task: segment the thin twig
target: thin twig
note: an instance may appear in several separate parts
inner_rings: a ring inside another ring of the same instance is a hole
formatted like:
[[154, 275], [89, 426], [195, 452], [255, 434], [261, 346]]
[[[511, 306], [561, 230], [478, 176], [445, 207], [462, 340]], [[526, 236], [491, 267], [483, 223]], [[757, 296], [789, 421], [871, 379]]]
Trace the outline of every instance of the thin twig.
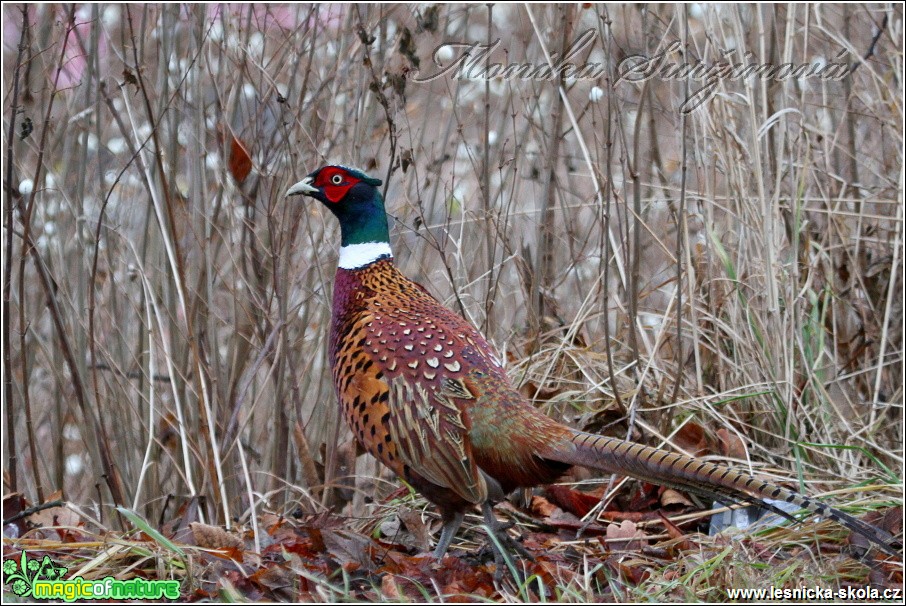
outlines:
[[[22, 14], [22, 34], [20, 38], [13, 79], [12, 109], [9, 121], [6, 160], [6, 171], [4, 187], [6, 194], [6, 240], [3, 285], [3, 329], [4, 389], [6, 408], [7, 439], [9, 458], [8, 463], [10, 492], [18, 492], [17, 470], [18, 466], [18, 453], [16, 435], [16, 410], [13, 398], [13, 376], [11, 354], [12, 350], [11, 337], [13, 331], [11, 314], [12, 250], [12, 232], [14, 228], [14, 207], [13, 200], [21, 196], [21, 192], [13, 191], [14, 139], [19, 108], [20, 72], [30, 26], [27, 6], [23, 5], [19, 7]], [[29, 431], [29, 447], [32, 460], [36, 461], [34, 433]], [[39, 500], [43, 500], [40, 476], [36, 465], [35, 476]], [[23, 374], [23, 391], [28, 392], [27, 375]], [[20, 354], [24, 362], [27, 356], [20, 340]], [[19, 305], [20, 309], [26, 305], [20, 296]]]

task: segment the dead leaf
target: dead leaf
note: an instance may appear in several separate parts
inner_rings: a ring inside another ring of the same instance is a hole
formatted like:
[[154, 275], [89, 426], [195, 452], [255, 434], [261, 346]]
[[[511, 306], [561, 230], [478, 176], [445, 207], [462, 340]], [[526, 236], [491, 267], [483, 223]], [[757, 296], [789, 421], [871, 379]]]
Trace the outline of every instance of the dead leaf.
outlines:
[[[879, 528], [895, 536], [902, 535], [903, 519], [903, 512], [902, 507], [894, 507], [886, 510], [878, 510], [869, 512], [861, 517], [862, 521]], [[876, 549], [872, 552], [868, 552], [872, 545], [870, 541], [862, 535], [857, 533], [850, 533], [848, 540], [850, 544], [874, 555], [875, 564], [892, 562], [899, 565], [895, 558]], [[897, 573], [902, 583], [902, 566]], [[885, 576], [885, 573], [875, 574], [879, 579]], [[886, 587], [892, 585], [887, 581], [882, 584]]]
[[694, 503], [685, 496], [685, 495], [674, 489], [667, 488], [662, 491], [660, 498], [661, 505], [664, 507], [683, 508], [689, 508], [694, 507]]
[[672, 581], [677, 579], [682, 575], [682, 571], [674, 569], [666, 571], [663, 576], [665, 581]]
[[864, 517], [864, 521], [873, 524], [895, 536], [902, 534], [903, 528], [903, 508], [899, 506], [890, 508], [883, 512], [879, 511], [871, 512]]
[[747, 460], [747, 450], [744, 441], [736, 434], [731, 432], [725, 428], [721, 428], [717, 432], [720, 454], [729, 458], [743, 460]]
[[373, 542], [367, 537], [355, 532], [340, 532], [322, 528], [321, 533], [327, 552], [338, 562], [342, 565], [353, 563], [357, 564], [369, 572], [375, 570], [375, 565], [369, 553], [369, 548], [373, 547]]
[[600, 501], [600, 497], [590, 494], [581, 492], [562, 485], [552, 485], [547, 488], [546, 493], [556, 504], [565, 510], [581, 518], [588, 514], [592, 509], [598, 505]]
[[554, 512], [558, 511], [561, 509], [543, 497], [534, 495], [531, 499], [529, 508], [532, 513], [546, 518], [554, 514]]
[[539, 560], [529, 564], [533, 568], [533, 572], [543, 579], [547, 587], [551, 588], [561, 586], [568, 586], [579, 576], [576, 571], [572, 570], [561, 562], [555, 562], [544, 560]]
[[647, 512], [659, 507], [661, 487], [657, 485], [645, 482], [638, 484], [639, 489], [631, 493], [631, 498], [626, 506], [622, 507], [623, 511], [632, 512]]
[[[50, 528], [67, 527], [74, 528], [79, 526], [81, 522], [81, 516], [71, 509], [65, 504], [62, 505], [43, 509], [34, 513], [27, 518], [28, 522], [35, 526], [46, 528]], [[46, 502], [49, 504], [60, 500], [62, 496], [62, 491], [57, 491], [48, 497]]]
[[381, 580], [381, 591], [382, 595], [392, 601], [398, 602], [402, 601], [402, 595], [396, 582], [395, 576], [391, 574], [385, 574]]
[[531, 381], [527, 381], [520, 387], [520, 391], [528, 400], [543, 401], [549, 401], [553, 400], [563, 393], [566, 390], [560, 387], [551, 389], [540, 386]]
[[676, 544], [678, 549], [685, 551], [697, 549], [697, 545], [690, 540], [689, 541], [688, 535], [684, 532], [666, 516], [659, 512], [660, 517], [670, 537], [680, 541]]
[[278, 554], [282, 557], [285, 554], [290, 554], [291, 561], [299, 560], [300, 561], [310, 562], [316, 560], [319, 553], [313, 549], [310, 540], [297, 540], [295, 541], [288, 541], [274, 544], [264, 549], [262, 555]]
[[229, 171], [237, 182], [241, 184], [248, 176], [252, 169], [252, 162], [248, 151], [243, 143], [236, 136], [230, 136], [230, 154], [228, 162]]
[[650, 572], [640, 566], [634, 566], [626, 564], [620, 561], [615, 557], [609, 557], [604, 563], [616, 574], [618, 578], [633, 586], [637, 586], [643, 583], [650, 576]]
[[287, 594], [295, 583], [296, 575], [292, 573], [284, 566], [271, 564], [267, 567], [258, 570], [250, 576], [250, 580], [269, 590], [278, 594], [278, 596], [284, 596], [284, 600], [293, 597]]
[[641, 549], [645, 538], [645, 534], [637, 528], [636, 524], [628, 520], [625, 520], [619, 524], [611, 524], [607, 526], [605, 544], [606, 547], [615, 551], [636, 551]]
[[190, 527], [192, 523], [197, 522], [199, 518], [199, 511], [201, 504], [201, 499], [197, 497], [192, 497], [183, 502], [176, 512], [177, 517], [169, 522], [165, 523], [161, 529], [164, 535], [179, 542], [189, 542], [193, 540]]
[[644, 512], [632, 511], [605, 511], [600, 514], [600, 518], [611, 521], [615, 523], [625, 521], [631, 521], [637, 523], [651, 520], [657, 518], [657, 514], [656, 511], [648, 511]]
[[693, 422], [688, 422], [677, 431], [673, 438], [674, 443], [680, 448], [690, 453], [695, 456], [704, 456], [711, 453], [713, 450], [705, 430], [701, 425]]
[[262, 512], [259, 517], [259, 526], [265, 529], [267, 533], [273, 537], [281, 533], [285, 528], [293, 532], [293, 529], [289, 526], [287, 518], [281, 515], [276, 515], [269, 512]]
[[23, 517], [17, 517], [22, 511], [28, 507], [28, 503], [20, 492], [5, 494], [3, 498], [2, 508], [4, 519], [16, 519], [5, 525], [3, 531], [4, 538], [19, 538], [27, 532], [27, 525]]
[[178, 420], [176, 416], [173, 412], [168, 411], [158, 419], [158, 431], [157, 429], [158, 440], [165, 449], [171, 453], [175, 452], [179, 444], [179, 439]]
[[407, 508], [400, 508], [398, 512], [399, 517], [413, 537], [417, 548], [421, 551], [427, 551], [430, 547], [430, 532], [427, 526], [422, 519], [421, 514], [417, 511]]
[[[594, 523], [587, 525], [577, 516], [558, 507], [542, 497], [536, 495], [532, 497], [530, 508], [533, 513], [542, 517], [544, 524], [552, 529], [570, 531], [576, 531], [583, 528], [586, 535], [593, 536], [601, 534], [605, 531], [601, 525]], [[533, 534], [526, 531], [524, 535], [524, 545], [533, 542], [531, 538]]]

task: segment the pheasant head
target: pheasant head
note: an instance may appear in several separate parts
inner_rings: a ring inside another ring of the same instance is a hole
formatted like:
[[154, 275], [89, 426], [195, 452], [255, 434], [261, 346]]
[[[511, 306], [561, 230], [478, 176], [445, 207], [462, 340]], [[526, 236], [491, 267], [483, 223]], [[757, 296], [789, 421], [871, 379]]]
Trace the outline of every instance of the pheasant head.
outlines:
[[327, 165], [313, 172], [289, 189], [286, 196], [305, 195], [316, 199], [325, 205], [338, 219], [341, 229], [340, 267], [346, 269], [357, 269], [378, 259], [392, 257], [389, 241], [389, 233], [384, 201], [378, 189], [383, 181], [369, 176], [358, 170], [338, 165]]

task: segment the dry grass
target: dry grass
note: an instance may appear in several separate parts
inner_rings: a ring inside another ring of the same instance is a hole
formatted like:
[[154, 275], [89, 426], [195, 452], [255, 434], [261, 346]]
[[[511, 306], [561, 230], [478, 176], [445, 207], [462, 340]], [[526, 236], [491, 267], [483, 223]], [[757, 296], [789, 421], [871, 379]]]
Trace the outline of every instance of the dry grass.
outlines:
[[[253, 525], [261, 509], [318, 511], [350, 500], [349, 513], [369, 514], [366, 495], [393, 489], [372, 460], [356, 459], [339, 422], [324, 356], [337, 228], [318, 206], [284, 201], [286, 187], [328, 160], [357, 165], [385, 179], [395, 252], [403, 271], [471, 319], [509, 359], [509, 373], [547, 412], [581, 427], [621, 418], [616, 432], [661, 445], [688, 420], [744, 438], [753, 463], [766, 463], [811, 492], [903, 478], [903, 12], [899, 5], [767, 6], [648, 6], [375, 6], [211, 7], [149, 4], [128, 6], [4, 5], [4, 488], [40, 503], [57, 490], [115, 528], [114, 504], [132, 508], [150, 521], [171, 519], [185, 502], [200, 497], [200, 515], [207, 523]], [[834, 61], [841, 50], [854, 71], [843, 79], [723, 80], [706, 106], [687, 115], [677, 111], [697, 81], [652, 79], [643, 84], [615, 80], [621, 59], [662, 48], [687, 39], [690, 56], [714, 64], [731, 48], [733, 60], [775, 64]], [[609, 67], [598, 81], [556, 81], [439, 79], [416, 84], [413, 56], [429, 74], [433, 50], [442, 43], [503, 40], [494, 61], [539, 62], [590, 27], [596, 36], [580, 57]], [[241, 184], [227, 171], [232, 136], [247, 146], [254, 170]], [[593, 85], [606, 94], [592, 101]]]

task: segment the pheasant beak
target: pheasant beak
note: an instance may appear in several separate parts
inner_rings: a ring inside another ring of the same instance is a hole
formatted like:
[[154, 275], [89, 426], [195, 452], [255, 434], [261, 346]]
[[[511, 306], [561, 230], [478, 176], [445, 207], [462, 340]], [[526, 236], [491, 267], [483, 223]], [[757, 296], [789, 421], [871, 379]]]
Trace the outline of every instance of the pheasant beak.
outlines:
[[313, 185], [313, 177], [308, 176], [289, 188], [286, 193], [286, 197], [297, 195], [310, 195], [319, 191], [319, 189]]

